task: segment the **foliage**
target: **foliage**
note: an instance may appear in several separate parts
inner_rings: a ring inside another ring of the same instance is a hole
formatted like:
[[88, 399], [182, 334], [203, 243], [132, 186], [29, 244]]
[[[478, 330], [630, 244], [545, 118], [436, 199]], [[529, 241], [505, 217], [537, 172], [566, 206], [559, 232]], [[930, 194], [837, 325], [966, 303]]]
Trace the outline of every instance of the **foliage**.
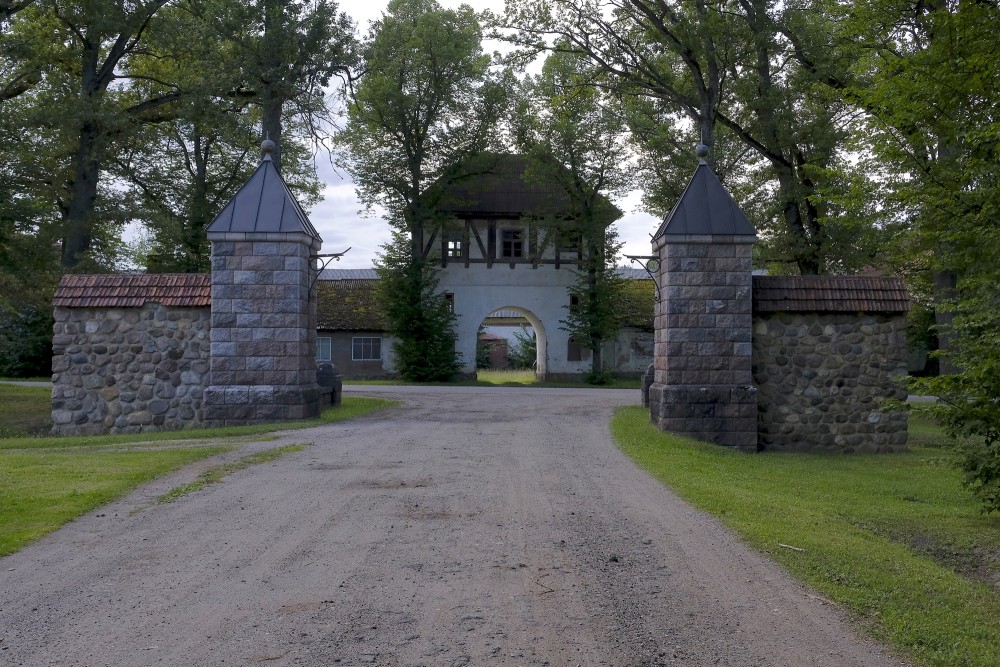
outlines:
[[1000, 399], [1000, 356], [997, 351], [1000, 344], [1000, 316], [995, 308], [991, 311], [984, 311], [959, 317], [955, 319], [956, 348], [952, 354], [962, 370], [958, 373], [924, 378], [911, 378], [911, 390], [936, 396], [940, 401], [930, 409], [957, 441], [958, 448], [961, 453], [960, 465], [964, 473], [964, 483], [981, 503], [984, 512], [1000, 512]]
[[342, 166], [354, 177], [360, 199], [371, 209], [378, 206], [386, 211], [392, 224], [418, 236], [431, 221], [433, 204], [421, 199], [432, 183], [448, 176], [449, 170], [468, 156], [478, 153], [489, 145], [491, 133], [503, 112], [506, 97], [504, 83], [489, 73], [489, 58], [481, 49], [481, 29], [472, 9], [465, 5], [456, 10], [443, 10], [435, 0], [392, 0], [383, 16], [374, 23], [363, 49], [365, 66], [363, 76], [347, 103], [347, 125], [336, 137], [347, 150]]
[[531, 369], [535, 368], [537, 360], [537, 340], [533, 331], [529, 333], [528, 329], [522, 326], [520, 330], [513, 333], [516, 343], [508, 353], [508, 367], [515, 370]]
[[912, 390], [942, 397], [937, 413], [955, 436], [975, 436], [962, 446], [966, 482], [988, 511], [1000, 511], [1000, 407], [997, 403], [998, 390], [1000, 311], [1000, 144], [1000, 50], [995, 36], [1000, 23], [995, 5], [973, 2], [949, 3], [942, 0], [910, 5], [882, 1], [855, 5], [848, 26], [869, 47], [857, 65], [858, 84], [845, 93], [868, 111], [866, 129], [874, 153], [884, 165], [885, 179], [880, 206], [896, 212], [894, 223], [899, 230], [894, 262], [926, 307], [933, 307], [937, 326], [934, 332], [943, 349], [937, 361], [954, 375], [914, 380]]
[[[623, 408], [616, 413], [611, 430], [623, 451], [691, 504], [713, 514], [752, 545], [774, 559], [823, 596], [846, 608], [874, 635], [921, 664], [943, 667], [986, 667], [1000, 662], [1000, 591], [977, 579], [994, 580], [1000, 547], [1000, 523], [980, 514], [971, 498], [963, 492], [940, 429], [915, 418], [920, 442], [911, 443], [912, 452], [881, 455], [830, 456], [793, 453], [743, 454], [657, 431], [642, 408]], [[780, 544], [798, 547], [802, 552], [783, 548]]]
[[388, 322], [389, 334], [395, 338], [394, 355], [397, 371], [407, 380], [425, 382], [445, 381], [453, 379], [461, 367], [455, 350], [456, 336], [453, 329], [455, 317], [443, 295], [437, 292], [436, 269], [430, 263], [414, 263], [411, 253], [413, 247], [408, 236], [396, 230], [391, 243], [384, 245], [376, 270], [379, 276], [378, 295]]
[[[625, 3], [579, 3], [572, 0], [523, 0], [510, 3], [501, 26], [510, 30], [504, 35], [529, 55], [548, 48], [582, 54], [606, 75], [603, 86], [622, 96], [627, 119], [647, 173], [658, 178], [682, 178], [693, 142], [730, 149], [733, 158], [714, 167], [741, 165], [722, 175], [727, 184], [744, 181], [737, 194], [756, 193], [751, 202], [769, 260], [789, 264], [794, 272], [811, 273], [839, 271], [869, 264], [880, 240], [872, 219], [854, 215], [854, 197], [846, 207], [842, 202], [855, 190], [862, 192], [869, 186], [863, 174], [855, 171], [843, 147], [854, 108], [842, 101], [830, 85], [853, 59], [850, 41], [830, 44], [839, 16], [837, 3], [817, 2], [776, 3], [758, 0], [735, 3], [710, 3], [681, 0], [636, 0]], [[662, 202], [661, 187], [653, 187], [653, 198]], [[684, 181], [676, 181], [666, 189], [678, 190]]]

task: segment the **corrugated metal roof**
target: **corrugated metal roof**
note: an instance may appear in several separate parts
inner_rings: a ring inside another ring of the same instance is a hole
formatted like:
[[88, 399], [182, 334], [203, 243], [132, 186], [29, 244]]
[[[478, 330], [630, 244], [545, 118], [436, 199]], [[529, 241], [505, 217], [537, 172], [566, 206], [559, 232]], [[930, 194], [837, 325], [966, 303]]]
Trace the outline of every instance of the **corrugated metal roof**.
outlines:
[[270, 154], [266, 152], [259, 166], [208, 227], [207, 233], [290, 233], [303, 232], [317, 239], [321, 238], [271, 161]]
[[378, 275], [375, 269], [371, 268], [369, 269], [325, 269], [320, 272], [319, 280], [323, 281], [342, 280], [378, 280]]
[[774, 312], [881, 312], [885, 313], [906, 312], [910, 310], [910, 301], [903, 280], [893, 277], [851, 276], [752, 276], [753, 311], [757, 313]]
[[166, 306], [189, 307], [209, 306], [211, 302], [211, 282], [209, 274], [99, 274], [95, 275], [66, 275], [61, 278], [53, 299], [53, 306], [58, 307], [104, 307], [117, 308], [140, 307], [147, 303], [159, 303]]
[[756, 235], [756, 230], [730, 194], [709, 167], [703, 160], [698, 166], [684, 191], [653, 237], [655, 239], [665, 235]]

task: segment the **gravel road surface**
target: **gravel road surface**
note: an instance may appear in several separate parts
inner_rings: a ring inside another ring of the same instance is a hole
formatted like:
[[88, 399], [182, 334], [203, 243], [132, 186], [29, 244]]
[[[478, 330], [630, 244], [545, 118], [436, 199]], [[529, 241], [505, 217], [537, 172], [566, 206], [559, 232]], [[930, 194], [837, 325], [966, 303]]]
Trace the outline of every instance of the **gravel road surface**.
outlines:
[[852, 630], [839, 610], [790, 580], [780, 568], [746, 548], [713, 519], [690, 508], [627, 460], [613, 445], [607, 425], [614, 406], [638, 402], [638, 391], [536, 389], [353, 387], [351, 392], [390, 394], [404, 405], [378, 417], [288, 433], [279, 441], [250, 445], [241, 452], [296, 442], [315, 443], [303, 451], [244, 470], [172, 504], [152, 504], [157, 495], [194, 477], [204, 463], [153, 483], [126, 498], [87, 515], [15, 555], [0, 560], [0, 665], [163, 665], [590, 666], [702, 665], [753, 666], [885, 666], [902, 664]]

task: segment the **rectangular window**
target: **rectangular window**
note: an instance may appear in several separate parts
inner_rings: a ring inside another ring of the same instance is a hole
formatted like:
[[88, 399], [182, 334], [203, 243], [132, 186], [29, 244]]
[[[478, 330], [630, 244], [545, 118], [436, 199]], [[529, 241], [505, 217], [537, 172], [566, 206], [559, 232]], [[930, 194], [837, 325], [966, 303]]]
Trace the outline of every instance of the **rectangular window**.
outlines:
[[504, 229], [501, 233], [501, 256], [505, 258], [523, 258], [524, 231], [521, 229]]
[[317, 337], [316, 342], [316, 358], [317, 362], [332, 361], [332, 341], [331, 337]]
[[445, 249], [446, 257], [451, 258], [461, 258], [465, 256], [463, 238], [461, 231], [449, 231], [446, 236]]
[[381, 360], [381, 337], [352, 337], [352, 360], [358, 361], [369, 360]]
[[567, 357], [567, 361], [574, 362], [586, 361], [590, 359], [591, 350], [587, 347], [575, 341], [571, 338], [568, 342]]

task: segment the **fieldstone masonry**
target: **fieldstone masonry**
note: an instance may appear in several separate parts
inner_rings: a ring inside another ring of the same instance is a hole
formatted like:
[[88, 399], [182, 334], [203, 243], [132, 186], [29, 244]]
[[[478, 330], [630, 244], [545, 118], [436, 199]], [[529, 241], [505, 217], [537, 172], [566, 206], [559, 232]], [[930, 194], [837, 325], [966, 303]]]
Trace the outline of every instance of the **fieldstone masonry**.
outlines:
[[907, 373], [906, 317], [899, 313], [807, 313], [760, 313], [754, 318], [753, 353], [754, 381], [759, 390], [759, 444], [762, 449], [823, 451], [841, 453], [873, 453], [902, 450], [907, 445], [907, 412], [900, 410], [886, 410], [882, 404], [887, 399], [906, 400], [906, 392], [896, 380]]
[[659, 299], [656, 310], [654, 372], [647, 396], [651, 419], [660, 429], [752, 452], [760, 448], [856, 452], [879, 452], [905, 448], [907, 437], [906, 412], [888, 410], [881, 405], [886, 398], [906, 398], [894, 379], [906, 372], [905, 314], [910, 305], [901, 281], [892, 278], [811, 276], [753, 277], [751, 251], [756, 235], [752, 225], [706, 164], [707, 147], [698, 147], [701, 162], [680, 199], [653, 238]]
[[56, 307], [53, 343], [52, 433], [58, 435], [113, 433], [134, 433], [162, 429], [178, 429], [201, 424], [203, 391], [209, 369], [209, 308], [168, 307], [157, 303], [149, 303], [139, 308], [78, 308]]

